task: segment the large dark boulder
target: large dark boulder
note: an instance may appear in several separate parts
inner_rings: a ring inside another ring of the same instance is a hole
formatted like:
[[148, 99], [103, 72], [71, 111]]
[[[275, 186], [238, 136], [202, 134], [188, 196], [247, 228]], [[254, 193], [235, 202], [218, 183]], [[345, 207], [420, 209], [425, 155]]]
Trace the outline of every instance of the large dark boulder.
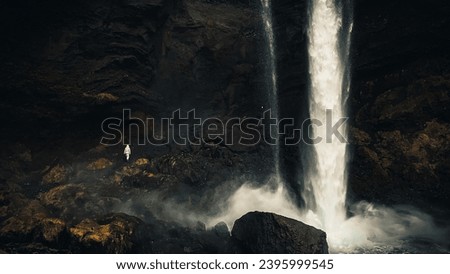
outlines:
[[242, 253], [294, 253], [309, 254], [328, 253], [328, 247], [326, 239], [326, 233], [313, 227], [292, 219], [271, 213], [251, 212], [236, 220], [232, 230], [232, 237]]

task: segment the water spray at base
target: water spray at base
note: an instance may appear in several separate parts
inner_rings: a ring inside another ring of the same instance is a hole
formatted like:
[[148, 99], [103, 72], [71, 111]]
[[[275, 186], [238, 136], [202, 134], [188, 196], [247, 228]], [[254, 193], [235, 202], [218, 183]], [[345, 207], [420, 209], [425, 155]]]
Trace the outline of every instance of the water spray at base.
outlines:
[[[331, 253], [376, 253], [415, 252], [410, 241], [418, 240], [430, 243], [443, 241], [447, 232], [434, 224], [431, 216], [411, 207], [405, 206], [387, 207], [375, 205], [364, 201], [351, 205], [350, 210], [353, 216], [344, 220], [332, 228], [325, 230]], [[252, 211], [271, 212], [291, 218], [322, 229], [321, 219], [312, 211], [306, 211], [297, 207], [291, 200], [287, 190], [283, 185], [274, 188], [267, 186], [256, 188], [249, 183], [240, 187], [235, 193], [231, 195], [224, 207], [224, 212], [216, 217], [205, 219], [209, 227], [223, 220], [231, 229], [235, 220], [247, 213]]]

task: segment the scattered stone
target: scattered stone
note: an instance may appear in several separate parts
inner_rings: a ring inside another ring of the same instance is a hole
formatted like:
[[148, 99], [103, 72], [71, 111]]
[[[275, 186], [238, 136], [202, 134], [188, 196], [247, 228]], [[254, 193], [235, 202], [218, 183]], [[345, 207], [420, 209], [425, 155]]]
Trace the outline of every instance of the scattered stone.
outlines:
[[35, 238], [38, 240], [51, 245], [57, 245], [63, 243], [67, 235], [66, 223], [62, 220], [57, 218], [45, 218], [41, 220], [36, 232]]
[[109, 93], [107, 93], [103, 92], [105, 93], [100, 93], [95, 96], [96, 99], [100, 102], [114, 102], [118, 100], [120, 98], [116, 96]]
[[20, 209], [16, 215], [11, 217], [4, 221], [0, 230], [0, 240], [4, 241], [17, 243], [20, 242], [25, 242], [31, 240], [33, 235], [34, 230], [38, 227], [42, 219], [47, 218], [47, 211], [41, 204], [38, 200], [31, 200], [24, 208]]
[[102, 219], [97, 222], [91, 219], [86, 219], [84, 220], [74, 227], [70, 228], [70, 233], [82, 251], [101, 253], [124, 253], [131, 252], [135, 244], [134, 238], [134, 233], [138, 226], [142, 224], [141, 220], [135, 217], [129, 216], [125, 214], [111, 214]]
[[124, 166], [119, 173], [125, 176], [133, 176], [137, 175], [143, 171], [140, 168], [128, 166]]
[[42, 194], [41, 200], [43, 204], [47, 206], [59, 208], [70, 199], [74, 201], [82, 199], [86, 196], [85, 188], [79, 185], [68, 184], [53, 188], [46, 193]]
[[70, 220], [75, 219], [79, 216], [83, 216], [85, 214], [92, 214], [96, 210], [100, 210], [100, 208], [90, 208], [94, 205], [90, 201], [91, 197], [84, 186], [80, 185], [69, 184], [65, 185], [62, 185], [51, 189], [47, 192], [41, 195], [40, 199], [43, 205], [50, 209], [53, 213], [58, 215], [61, 219]]
[[141, 165], [134, 164], [130, 166], [127, 165], [123, 166], [121, 170], [120, 171], [116, 171], [113, 177], [113, 180], [115, 184], [119, 185], [123, 185], [124, 181], [128, 181], [145, 177], [141, 175], [145, 175], [143, 170], [141, 168], [145, 164]]
[[96, 170], [102, 170], [107, 168], [111, 166], [112, 166], [113, 163], [109, 160], [105, 158], [101, 158], [97, 160], [89, 164], [88, 163], [87, 169], [95, 171]]
[[140, 166], [147, 165], [151, 162], [148, 159], [144, 158], [140, 158], [135, 161], [135, 165]]
[[225, 222], [221, 222], [217, 224], [213, 227], [213, 230], [218, 237], [223, 238], [228, 238], [230, 236], [230, 232], [228, 227]]
[[201, 161], [202, 159], [196, 155], [185, 153], [179, 153], [177, 154], [169, 155], [165, 155], [160, 158], [156, 164], [156, 169], [161, 173], [176, 176], [180, 182], [186, 183], [192, 185], [203, 185], [207, 180], [208, 174], [207, 167], [208, 163], [204, 161]]
[[42, 183], [45, 184], [50, 184], [61, 183], [66, 180], [67, 175], [67, 171], [65, 167], [63, 165], [59, 164], [54, 167], [50, 169], [50, 171], [45, 174], [42, 180]]

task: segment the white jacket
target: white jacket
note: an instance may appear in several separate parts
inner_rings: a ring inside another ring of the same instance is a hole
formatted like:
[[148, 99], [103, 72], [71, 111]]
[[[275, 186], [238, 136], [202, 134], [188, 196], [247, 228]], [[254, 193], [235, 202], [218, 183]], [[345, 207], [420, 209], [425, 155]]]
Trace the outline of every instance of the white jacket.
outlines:
[[124, 155], [126, 156], [126, 160], [128, 161], [130, 157], [131, 153], [131, 149], [129, 145], [126, 145], [125, 149], [124, 150]]

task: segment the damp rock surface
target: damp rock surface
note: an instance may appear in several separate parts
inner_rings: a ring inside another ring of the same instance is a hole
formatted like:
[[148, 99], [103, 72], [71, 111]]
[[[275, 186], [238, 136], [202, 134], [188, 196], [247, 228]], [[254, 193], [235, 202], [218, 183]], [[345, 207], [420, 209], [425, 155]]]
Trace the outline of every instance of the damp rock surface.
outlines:
[[286, 253], [291, 254], [295, 253], [304, 254], [321, 254], [328, 253], [328, 245], [326, 239], [326, 233], [320, 230], [290, 218], [271, 213], [255, 212], [251, 212], [236, 220], [232, 230], [232, 238], [237, 246], [244, 253], [284, 254]]

